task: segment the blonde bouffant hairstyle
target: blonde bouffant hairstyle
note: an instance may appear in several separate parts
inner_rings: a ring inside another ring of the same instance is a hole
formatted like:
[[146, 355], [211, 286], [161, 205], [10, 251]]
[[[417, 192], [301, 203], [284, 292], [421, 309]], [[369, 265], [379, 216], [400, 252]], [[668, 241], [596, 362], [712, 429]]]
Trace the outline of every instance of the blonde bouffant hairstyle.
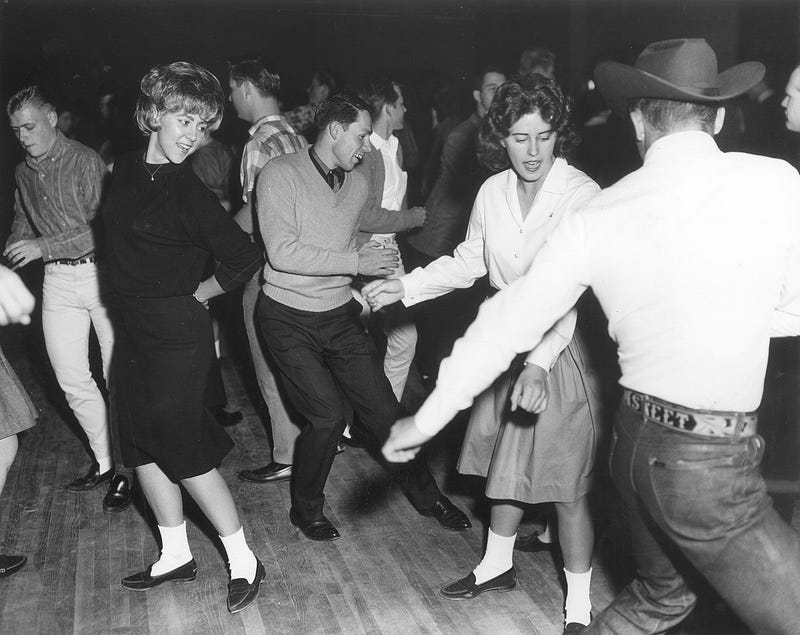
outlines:
[[170, 64], [156, 66], [146, 73], [140, 83], [140, 90], [135, 111], [135, 119], [139, 128], [146, 136], [159, 130], [159, 119], [165, 112], [197, 115], [208, 124], [209, 132], [218, 128], [221, 123], [225, 104], [224, 94], [218, 78], [202, 66], [187, 62], [175, 62]]

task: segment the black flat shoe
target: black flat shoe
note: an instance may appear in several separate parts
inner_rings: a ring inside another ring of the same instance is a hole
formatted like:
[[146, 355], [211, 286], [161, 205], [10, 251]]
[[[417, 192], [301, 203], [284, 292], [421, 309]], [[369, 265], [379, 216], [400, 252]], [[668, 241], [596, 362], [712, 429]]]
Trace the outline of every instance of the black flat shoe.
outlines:
[[211, 410], [213, 416], [219, 424], [225, 427], [235, 425], [243, 420], [243, 414], [239, 411], [227, 411], [223, 408], [215, 408]]
[[251, 470], [244, 470], [238, 473], [238, 478], [244, 481], [262, 484], [287, 480], [291, 479], [292, 473], [292, 465], [283, 464], [272, 462], [263, 467]]
[[448, 499], [442, 495], [430, 509], [418, 510], [421, 515], [435, 518], [442, 526], [451, 531], [463, 531], [472, 527], [471, 523], [465, 514]]
[[77, 478], [66, 485], [66, 490], [74, 492], [81, 492], [90, 491], [100, 484], [111, 479], [114, 474], [114, 469], [112, 468], [101, 474], [97, 463], [93, 463], [85, 476]]
[[151, 589], [165, 582], [172, 581], [190, 582], [196, 579], [197, 575], [197, 562], [192, 558], [190, 561], [162, 575], [152, 576], [151, 573], [152, 565], [145, 571], [137, 573], [122, 579], [122, 585], [125, 589], [138, 591]]
[[515, 569], [513, 568], [481, 584], [475, 584], [476, 579], [474, 573], [471, 573], [467, 576], [454, 582], [449, 583], [441, 588], [440, 595], [446, 599], [457, 600], [472, 599], [483, 593], [490, 591], [497, 591], [501, 592], [513, 590], [516, 585], [516, 578]]
[[255, 576], [253, 583], [249, 583], [245, 578], [239, 578], [233, 579], [229, 582], [228, 589], [227, 606], [230, 613], [236, 613], [242, 610], [248, 606], [254, 601], [258, 594], [260, 585], [265, 578], [265, 570], [263, 564], [257, 558], [257, 566]]
[[299, 528], [303, 534], [311, 540], [320, 541], [332, 541], [337, 539], [341, 536], [338, 531], [332, 523], [323, 515], [321, 519], [316, 521], [308, 522], [303, 519], [295, 512], [294, 508], [290, 508], [290, 520], [292, 524]]
[[25, 564], [27, 559], [26, 556], [16, 555], [0, 554], [0, 577], [7, 577], [19, 571]]
[[534, 553], [544, 551], [552, 551], [554, 543], [547, 543], [540, 541], [537, 534], [529, 534], [531, 535], [517, 537], [514, 545], [514, 549], [525, 552]]
[[131, 492], [129, 479], [125, 475], [115, 474], [111, 480], [108, 491], [103, 500], [103, 511], [109, 513], [119, 513], [126, 509], [131, 503]]

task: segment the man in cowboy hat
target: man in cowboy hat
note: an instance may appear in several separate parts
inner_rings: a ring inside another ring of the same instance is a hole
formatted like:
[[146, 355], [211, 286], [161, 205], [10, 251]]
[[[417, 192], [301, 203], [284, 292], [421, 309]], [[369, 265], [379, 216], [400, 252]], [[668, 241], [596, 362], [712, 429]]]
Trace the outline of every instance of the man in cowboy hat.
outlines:
[[[712, 138], [724, 123], [721, 102], [744, 92], [764, 75], [763, 65], [749, 62], [718, 74], [714, 52], [704, 40], [674, 40], [648, 45], [633, 67], [613, 62], [599, 64], [594, 79], [613, 109], [629, 113], [645, 165], [595, 197], [585, 209], [563, 220], [522, 279], [484, 304], [478, 318], [442, 365], [436, 389], [415, 416], [396, 423], [383, 451], [389, 460], [405, 461], [507, 367], [516, 354], [530, 349], [590, 285], [609, 320], [608, 330], [618, 345], [624, 395], [616, 420], [611, 463], [612, 475], [626, 505], [638, 577], [591, 623], [586, 632], [664, 632], [686, 618], [697, 599], [682, 573], [688, 564], [699, 570], [750, 628], [759, 633], [800, 633], [800, 538], [774, 511], [758, 468], [763, 449], [754, 412], [760, 402], [770, 336], [800, 334], [800, 175], [783, 161], [739, 153], [721, 153]], [[525, 395], [511, 395], [511, 408], [525, 404]], [[371, 298], [377, 307], [393, 300], [379, 295]], [[582, 626], [568, 623], [565, 632], [581, 632]]]

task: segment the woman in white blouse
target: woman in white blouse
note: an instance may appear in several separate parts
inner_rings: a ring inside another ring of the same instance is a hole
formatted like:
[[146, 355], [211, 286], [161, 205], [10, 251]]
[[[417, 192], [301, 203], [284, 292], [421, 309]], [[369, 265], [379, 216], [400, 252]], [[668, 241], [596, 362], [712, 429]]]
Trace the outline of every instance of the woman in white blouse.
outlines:
[[[517, 531], [526, 505], [554, 501], [567, 582], [566, 633], [589, 623], [591, 604], [589, 594], [593, 532], [587, 497], [591, 484], [599, 421], [597, 392], [592, 374], [587, 373], [583, 349], [573, 335], [577, 313], [574, 308], [555, 325], [537, 348], [521, 358], [475, 401], [458, 464], [460, 473], [487, 476], [486, 496], [491, 500], [491, 520], [485, 556], [472, 573], [441, 588], [444, 598], [469, 599], [489, 590], [510, 590], [516, 583], [512, 557]], [[366, 286], [363, 293], [376, 309], [401, 299], [408, 306], [467, 286], [488, 273], [491, 286], [498, 291], [525, 274], [549, 234], [566, 215], [580, 208], [600, 190], [596, 183], [566, 162], [565, 155], [579, 142], [571, 121], [571, 104], [554, 81], [536, 74], [513, 78], [499, 87], [480, 132], [478, 151], [482, 163], [500, 172], [484, 182], [474, 204], [466, 238], [453, 252], [396, 280], [378, 280]], [[526, 550], [539, 550], [542, 546], [536, 538], [527, 539]]]

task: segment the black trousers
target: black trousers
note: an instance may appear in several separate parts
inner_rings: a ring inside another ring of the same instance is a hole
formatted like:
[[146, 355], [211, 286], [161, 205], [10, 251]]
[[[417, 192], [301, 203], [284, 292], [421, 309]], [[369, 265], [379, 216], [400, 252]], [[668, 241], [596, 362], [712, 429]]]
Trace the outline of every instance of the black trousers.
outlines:
[[[258, 321], [265, 341], [280, 371], [280, 378], [293, 405], [306, 421], [295, 445], [292, 497], [292, 506], [307, 521], [319, 520], [323, 515], [324, 487], [334, 458], [337, 442], [345, 424], [345, 403], [350, 403], [366, 433], [380, 446], [385, 441], [398, 415], [398, 404], [383, 370], [383, 364], [372, 341], [364, 332], [358, 318], [361, 306], [354, 300], [338, 308], [323, 312], [310, 312], [293, 309], [260, 294], [257, 310]], [[425, 460], [421, 456], [408, 464], [388, 464], [381, 458], [382, 463], [390, 470], [401, 489], [415, 508], [419, 510], [431, 507], [441, 495]]]

